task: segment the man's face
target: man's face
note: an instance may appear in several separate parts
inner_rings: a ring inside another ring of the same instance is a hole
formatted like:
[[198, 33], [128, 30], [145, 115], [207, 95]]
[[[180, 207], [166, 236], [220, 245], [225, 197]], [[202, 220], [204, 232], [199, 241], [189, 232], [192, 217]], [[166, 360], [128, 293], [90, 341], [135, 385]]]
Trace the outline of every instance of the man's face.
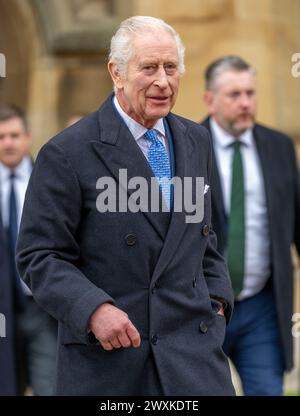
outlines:
[[152, 127], [159, 118], [164, 117], [170, 112], [175, 103], [178, 92], [180, 78], [180, 74], [178, 68], [178, 54], [176, 44], [170, 34], [160, 30], [155, 32], [143, 33], [139, 36], [135, 36], [132, 43], [133, 55], [128, 64], [127, 73], [124, 79], [118, 74], [115, 65], [111, 63], [109, 65], [109, 70], [118, 90], [117, 97], [120, 104], [123, 109], [128, 115], [141, 124], [148, 128]]
[[16, 117], [4, 121], [0, 121], [0, 161], [5, 165], [11, 169], [15, 168], [29, 152], [30, 142], [31, 144], [31, 139], [29, 135], [26, 131], [25, 127], [21, 119]]
[[250, 71], [226, 71], [219, 76], [216, 80], [212, 90], [205, 92], [205, 99], [208, 106], [209, 114], [216, 120], [219, 125], [229, 133], [236, 137], [240, 135], [248, 129], [252, 127], [255, 119], [256, 109], [256, 78]]

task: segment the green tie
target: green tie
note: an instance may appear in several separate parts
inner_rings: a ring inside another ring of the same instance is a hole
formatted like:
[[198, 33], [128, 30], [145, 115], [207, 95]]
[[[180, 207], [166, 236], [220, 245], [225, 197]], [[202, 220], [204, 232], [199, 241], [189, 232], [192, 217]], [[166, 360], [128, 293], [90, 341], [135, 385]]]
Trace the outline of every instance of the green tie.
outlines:
[[233, 156], [232, 169], [231, 205], [230, 207], [229, 226], [228, 232], [227, 263], [235, 296], [237, 296], [241, 291], [243, 287], [245, 256], [245, 206], [244, 183], [243, 163], [240, 150], [241, 143], [237, 138], [232, 145], [234, 150]]

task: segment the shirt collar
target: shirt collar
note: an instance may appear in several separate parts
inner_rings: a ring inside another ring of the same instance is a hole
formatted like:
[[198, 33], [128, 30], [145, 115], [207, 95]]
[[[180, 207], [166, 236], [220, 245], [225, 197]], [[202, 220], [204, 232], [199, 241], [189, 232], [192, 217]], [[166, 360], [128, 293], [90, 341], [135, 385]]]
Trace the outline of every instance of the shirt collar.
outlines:
[[[13, 171], [15, 175], [16, 178], [21, 179], [27, 179], [30, 175], [32, 168], [32, 164], [31, 160], [29, 156], [25, 156], [19, 164]], [[2, 180], [10, 179], [8, 178], [10, 177], [12, 170], [8, 167], [0, 162], [0, 175]]]
[[[116, 108], [121, 117], [124, 121], [133, 136], [136, 141], [143, 137], [145, 133], [146, 133], [148, 129], [143, 126], [132, 118], [126, 113], [124, 111], [121, 107], [118, 101], [116, 96], [114, 96], [113, 101]], [[162, 117], [156, 121], [156, 122], [152, 128], [156, 130], [164, 137], [165, 137], [165, 130]]]
[[[236, 138], [235, 137], [231, 135], [225, 130], [211, 117], [210, 118], [210, 125], [214, 141], [216, 142], [219, 147], [225, 148], [231, 145]], [[253, 145], [253, 133], [251, 128], [245, 131], [245, 132], [241, 134], [239, 139], [244, 145], [249, 146]]]

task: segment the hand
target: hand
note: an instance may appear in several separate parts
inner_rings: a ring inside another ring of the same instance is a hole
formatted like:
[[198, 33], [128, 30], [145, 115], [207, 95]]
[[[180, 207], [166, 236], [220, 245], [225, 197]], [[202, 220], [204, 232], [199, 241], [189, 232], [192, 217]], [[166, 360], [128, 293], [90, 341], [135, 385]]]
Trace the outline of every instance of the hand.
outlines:
[[217, 315], [223, 316], [224, 317], [225, 316], [224, 312], [224, 308], [222, 307], [218, 310]]
[[89, 328], [93, 333], [105, 350], [109, 351], [115, 348], [117, 349], [122, 347], [127, 348], [131, 346], [135, 348], [139, 347], [141, 342], [140, 335], [138, 331], [129, 319], [127, 314], [120, 309], [109, 303], [103, 303], [92, 315], [89, 322]]

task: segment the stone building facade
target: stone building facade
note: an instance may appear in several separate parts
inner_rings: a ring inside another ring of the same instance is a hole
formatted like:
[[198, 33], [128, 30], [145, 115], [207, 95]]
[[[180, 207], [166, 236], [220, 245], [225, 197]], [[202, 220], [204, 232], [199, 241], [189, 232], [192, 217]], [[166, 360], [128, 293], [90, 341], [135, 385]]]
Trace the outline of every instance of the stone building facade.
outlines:
[[175, 111], [194, 120], [199, 120], [206, 114], [202, 100], [203, 90], [203, 71], [208, 62], [221, 55], [231, 53], [240, 54], [254, 64], [258, 70], [259, 92], [259, 120], [287, 132], [296, 140], [300, 140], [300, 78], [292, 76], [292, 55], [300, 52], [300, 0], [171, 0], [62, 0], [0, 0], [0, 53], [5, 53], [7, 64], [6, 78], [0, 80], [0, 102], [14, 102], [25, 108], [28, 112], [35, 140], [34, 153], [50, 137], [62, 128], [68, 116], [75, 112], [89, 112], [95, 110], [110, 92], [112, 87], [106, 68], [107, 54], [110, 37], [120, 21], [131, 15], [137, 14], [150, 15], [163, 18], [178, 30], [186, 46], [186, 69]]
[[[34, 139], [33, 154], [37, 153], [42, 144], [64, 127], [67, 119], [73, 113], [95, 111], [112, 90], [112, 85], [106, 69], [108, 47], [110, 39], [119, 22], [130, 15], [150, 15], [163, 18], [178, 30], [186, 46], [186, 69], [177, 103], [174, 111], [196, 121], [205, 117], [205, 107], [202, 100], [204, 90], [203, 71], [210, 61], [224, 54], [239, 54], [254, 65], [258, 72], [258, 120], [290, 134], [296, 142], [300, 160], [300, 63], [300, 0], [116, 0], [0, 0], [0, 53], [6, 57], [6, 78], [0, 78], [0, 102], [16, 103], [27, 111]], [[294, 292], [298, 300], [296, 310], [300, 308], [300, 287]]]

